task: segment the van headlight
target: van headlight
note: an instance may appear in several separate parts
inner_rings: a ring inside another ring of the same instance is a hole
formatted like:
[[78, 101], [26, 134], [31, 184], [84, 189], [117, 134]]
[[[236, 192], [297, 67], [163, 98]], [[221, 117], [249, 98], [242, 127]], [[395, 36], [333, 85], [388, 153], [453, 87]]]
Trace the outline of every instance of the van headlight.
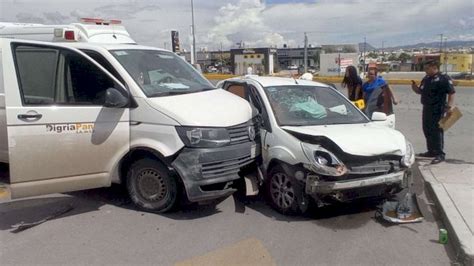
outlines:
[[302, 148], [305, 155], [312, 164], [309, 166], [310, 170], [318, 174], [329, 176], [341, 176], [347, 174], [347, 168], [334, 154], [318, 145], [314, 145], [306, 143], [302, 143]]
[[221, 147], [230, 144], [230, 137], [227, 129], [223, 128], [206, 128], [184, 127], [176, 127], [178, 134], [183, 142], [187, 147], [200, 148], [206, 148]]
[[406, 151], [401, 161], [402, 165], [406, 167], [411, 167], [415, 161], [415, 154], [413, 146], [407, 139], [406, 141]]

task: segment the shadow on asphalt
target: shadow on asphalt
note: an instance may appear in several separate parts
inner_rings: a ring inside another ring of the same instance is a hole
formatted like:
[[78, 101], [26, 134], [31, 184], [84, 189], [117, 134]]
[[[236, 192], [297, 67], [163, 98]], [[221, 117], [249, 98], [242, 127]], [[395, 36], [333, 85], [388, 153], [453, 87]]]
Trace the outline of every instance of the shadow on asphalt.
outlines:
[[[103, 203], [96, 201], [86, 200], [68, 196], [59, 196], [57, 197], [47, 197], [26, 199], [0, 203], [0, 230], [5, 231], [9, 231], [13, 233], [20, 233], [20, 231], [15, 230], [17, 225], [24, 223], [34, 223], [46, 219], [45, 223], [51, 220], [60, 219], [84, 213], [87, 213], [99, 210]], [[54, 217], [54, 214], [62, 209], [70, 207], [73, 209], [61, 215]]]

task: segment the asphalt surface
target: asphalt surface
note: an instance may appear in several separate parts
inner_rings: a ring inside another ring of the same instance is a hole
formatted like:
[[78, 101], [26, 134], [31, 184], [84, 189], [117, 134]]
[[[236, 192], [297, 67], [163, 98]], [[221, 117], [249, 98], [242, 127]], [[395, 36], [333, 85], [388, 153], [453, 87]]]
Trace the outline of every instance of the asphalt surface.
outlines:
[[[340, 265], [448, 265], [457, 261], [450, 245], [437, 244], [439, 228], [443, 227], [429, 197], [424, 192], [424, 185], [416, 168], [414, 190], [419, 196], [420, 207], [426, 219], [420, 224], [392, 225], [381, 222], [376, 218], [375, 211], [380, 201], [365, 201], [315, 209], [305, 216], [292, 217], [280, 215], [269, 207], [261, 197], [247, 198], [231, 197], [216, 205], [206, 206], [187, 206], [177, 212], [161, 215], [137, 211], [127, 198], [126, 193], [120, 186], [63, 194], [59, 194], [0, 203], [0, 264], [129, 264], [170, 265], [181, 262], [197, 262], [197, 257], [227, 264], [253, 258], [246, 264], [307, 265], [335, 264]], [[446, 135], [446, 150], [451, 161], [472, 161], [473, 156], [472, 131], [474, 126], [472, 105], [474, 89], [459, 88], [456, 101], [465, 115]], [[421, 128], [421, 109], [418, 96], [412, 93], [407, 86], [394, 86], [395, 92], [402, 101], [396, 108], [397, 126], [413, 143], [417, 151], [423, 150], [425, 144]], [[36, 222], [70, 207], [70, 211], [34, 227], [21, 231], [15, 231], [14, 226], [22, 222]]]

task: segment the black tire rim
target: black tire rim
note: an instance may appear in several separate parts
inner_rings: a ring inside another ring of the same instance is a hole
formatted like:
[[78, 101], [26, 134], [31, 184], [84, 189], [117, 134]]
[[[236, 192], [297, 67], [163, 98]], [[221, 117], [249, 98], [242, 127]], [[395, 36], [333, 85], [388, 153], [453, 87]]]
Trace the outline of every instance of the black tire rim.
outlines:
[[290, 208], [293, 204], [295, 199], [295, 194], [290, 180], [286, 174], [282, 173], [277, 173], [273, 175], [271, 180], [270, 189], [271, 196], [273, 201], [278, 207], [282, 209], [286, 209]]
[[149, 201], [159, 201], [165, 198], [167, 190], [167, 188], [163, 178], [156, 170], [152, 169], [148, 169], [141, 171], [137, 177], [137, 186], [139, 194], [145, 199]]

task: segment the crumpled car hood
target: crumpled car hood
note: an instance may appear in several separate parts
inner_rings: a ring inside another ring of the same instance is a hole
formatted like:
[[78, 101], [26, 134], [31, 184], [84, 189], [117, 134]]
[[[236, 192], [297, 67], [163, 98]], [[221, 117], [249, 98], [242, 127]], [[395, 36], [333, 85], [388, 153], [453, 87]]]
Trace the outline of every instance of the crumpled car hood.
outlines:
[[283, 129], [294, 132], [311, 136], [323, 136], [331, 140], [341, 148], [345, 152], [352, 155], [364, 156], [393, 155], [403, 156], [406, 152], [406, 141], [404, 136], [399, 131], [383, 126], [377, 125], [374, 123], [368, 123], [366, 124], [353, 124], [333, 125], [311, 126], [282, 126]]

